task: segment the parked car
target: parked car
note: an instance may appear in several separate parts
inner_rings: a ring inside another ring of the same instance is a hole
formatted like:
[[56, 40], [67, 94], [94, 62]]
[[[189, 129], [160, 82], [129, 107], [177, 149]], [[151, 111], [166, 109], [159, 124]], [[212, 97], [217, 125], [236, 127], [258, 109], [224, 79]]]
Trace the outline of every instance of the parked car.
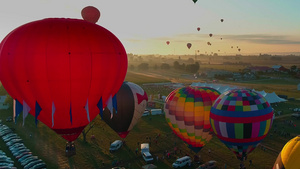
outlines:
[[30, 152], [30, 150], [28, 149], [20, 149], [22, 150], [15, 151], [13, 154], [14, 158], [15, 157], [25, 152]]
[[45, 163], [40, 159], [33, 161], [24, 166], [24, 169], [29, 169], [33, 167], [35, 165], [41, 163]]
[[47, 167], [45, 163], [39, 163], [35, 165], [30, 169], [39, 169], [46, 168]]
[[35, 165], [31, 168], [34, 169], [43, 169], [47, 167], [45, 163], [40, 163]]
[[172, 165], [173, 168], [177, 168], [187, 166], [191, 166], [192, 162], [191, 157], [187, 156], [183, 156], [185, 157], [182, 157], [176, 160]]
[[31, 152], [23, 152], [23, 153], [15, 157], [17, 159], [18, 159], [24, 156], [24, 155], [31, 154], [33, 153]]
[[21, 165], [24, 166], [30, 163], [30, 162], [38, 160], [38, 157], [36, 156], [32, 156], [28, 158], [21, 162]]
[[27, 160], [25, 159], [29, 158], [33, 156], [32, 154], [27, 154], [22, 157], [18, 159], [18, 162], [22, 163], [20, 162]]
[[300, 117], [300, 112], [296, 112], [298, 113], [293, 113], [291, 116], [294, 118], [299, 119]]
[[153, 162], [153, 158], [151, 154], [149, 153], [151, 152], [143, 152], [142, 155], [143, 159], [148, 163], [149, 163]]
[[111, 144], [109, 149], [110, 151], [111, 152], [115, 151], [122, 147], [123, 143], [121, 140], [116, 140], [112, 143]]
[[216, 166], [216, 161], [212, 160], [210, 161], [209, 161], [201, 165], [197, 168], [195, 169], [204, 169], [202, 168], [207, 169], [214, 169], [218, 166]]

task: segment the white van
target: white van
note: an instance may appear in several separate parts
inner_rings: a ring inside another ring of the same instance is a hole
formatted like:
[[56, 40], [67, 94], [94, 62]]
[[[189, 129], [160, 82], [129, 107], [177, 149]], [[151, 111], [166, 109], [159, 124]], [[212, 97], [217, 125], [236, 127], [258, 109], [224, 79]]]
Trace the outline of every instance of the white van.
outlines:
[[122, 147], [123, 143], [121, 140], [116, 140], [112, 143], [111, 144], [109, 149], [110, 151], [111, 152], [115, 151]]
[[148, 163], [153, 162], [153, 158], [151, 154], [149, 153], [151, 152], [143, 152], [142, 155], [143, 159]]
[[187, 165], [190, 166], [191, 166], [192, 162], [191, 158], [189, 156], [185, 156], [183, 157], [178, 159], [172, 164], [173, 168], [183, 167]]

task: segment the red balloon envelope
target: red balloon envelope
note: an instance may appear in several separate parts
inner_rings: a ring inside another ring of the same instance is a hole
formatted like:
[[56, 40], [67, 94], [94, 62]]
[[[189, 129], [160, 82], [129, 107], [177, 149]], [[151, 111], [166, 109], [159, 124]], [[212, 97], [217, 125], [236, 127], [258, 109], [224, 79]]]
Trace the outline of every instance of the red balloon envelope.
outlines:
[[127, 68], [127, 57], [126, 52], [123, 46], [116, 36], [106, 29], [98, 25], [77, 19], [51, 18], [28, 23], [15, 29], [2, 40], [0, 47], [0, 79], [4, 87], [11, 96], [25, 107], [25, 102], [30, 108], [30, 113], [56, 132], [69, 141], [73, 141], [78, 137], [85, 126], [99, 114], [106, 105], [108, 98], [116, 94], [122, 84], [126, 74]]
[[99, 20], [100, 16], [100, 11], [96, 8], [92, 6], [88, 6], [84, 8], [83, 8], [81, 12], [82, 18], [87, 21], [92, 23], [96, 23]]

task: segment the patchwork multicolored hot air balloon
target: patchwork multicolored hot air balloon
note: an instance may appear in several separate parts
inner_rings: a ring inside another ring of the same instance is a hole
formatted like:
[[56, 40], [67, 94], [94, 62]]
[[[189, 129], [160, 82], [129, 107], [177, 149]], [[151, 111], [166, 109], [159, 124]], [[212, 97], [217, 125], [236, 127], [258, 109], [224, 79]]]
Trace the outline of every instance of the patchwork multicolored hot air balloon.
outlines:
[[190, 86], [177, 89], [173, 91], [167, 96], [165, 106], [164, 104], [165, 117], [168, 124], [175, 134], [184, 141], [189, 144], [190, 148], [196, 152], [200, 150], [212, 137], [212, 133], [211, 126], [209, 120], [210, 110], [212, 105], [215, 100], [220, 94], [217, 90], [207, 87], [192, 87]]
[[300, 164], [300, 159], [299, 161], [300, 153], [300, 136], [298, 135], [286, 143], [282, 150], [279, 154], [274, 164], [273, 169], [294, 169], [299, 168]]
[[258, 143], [259, 143], [265, 138], [269, 131], [271, 127], [273, 118], [273, 109], [264, 97], [258, 93], [255, 92], [248, 89], [234, 89], [226, 92], [220, 95], [216, 100], [211, 109], [210, 118], [210, 122], [213, 130], [217, 137], [236, 155], [238, 159], [242, 160], [247, 157], [247, 155], [255, 149]]
[[146, 92], [139, 86], [138, 85], [131, 82], [124, 82], [119, 90], [116, 95], [117, 109], [110, 109], [106, 107], [103, 113], [103, 119], [121, 138], [125, 138], [138, 121], [142, 116], [145, 110], [147, 104], [148, 98]]
[[122, 44], [116, 36], [106, 29], [100, 26], [80, 19], [53, 18], [49, 18], [28, 23], [17, 28], [7, 35], [1, 43], [0, 52], [0, 79], [4, 87], [13, 99], [24, 107], [23, 111], [30, 109], [29, 113], [35, 117], [37, 123], [39, 120], [64, 138], [69, 141], [73, 141], [80, 135], [82, 131], [103, 109], [106, 105], [106, 101], [117, 93], [123, 82], [127, 71], [127, 54]]

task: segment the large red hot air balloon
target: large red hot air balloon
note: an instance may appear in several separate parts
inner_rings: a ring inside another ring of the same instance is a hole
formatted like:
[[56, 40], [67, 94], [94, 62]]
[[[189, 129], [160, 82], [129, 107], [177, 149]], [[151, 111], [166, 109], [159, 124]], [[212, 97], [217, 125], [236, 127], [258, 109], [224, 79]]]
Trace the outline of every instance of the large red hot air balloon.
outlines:
[[92, 23], [96, 23], [99, 20], [100, 16], [100, 11], [96, 8], [92, 6], [88, 6], [84, 8], [83, 8], [81, 12], [81, 15], [83, 19], [87, 21]]
[[189, 49], [190, 49], [192, 45], [191, 43], [187, 43], [188, 50]]
[[[106, 107], [103, 113], [103, 119], [121, 138], [125, 138], [138, 121], [142, 116], [145, 110], [147, 103], [148, 97], [146, 93], [141, 87], [136, 84], [129, 82], [124, 82], [120, 89], [116, 95], [117, 109], [108, 110], [110, 109]], [[109, 112], [112, 111], [114, 112]]]
[[29, 113], [36, 117], [36, 123], [38, 119], [68, 141], [74, 141], [89, 122], [93, 120], [103, 109], [106, 105], [108, 98], [115, 95], [121, 86], [125, 77], [127, 69], [127, 57], [126, 52], [123, 46], [116, 36], [106, 29], [98, 25], [77, 19], [53, 18], [49, 18], [28, 23], [15, 29], [4, 38], [0, 46], [0, 79], [4, 87], [13, 99], [22, 104], [28, 105], [31, 110]]

